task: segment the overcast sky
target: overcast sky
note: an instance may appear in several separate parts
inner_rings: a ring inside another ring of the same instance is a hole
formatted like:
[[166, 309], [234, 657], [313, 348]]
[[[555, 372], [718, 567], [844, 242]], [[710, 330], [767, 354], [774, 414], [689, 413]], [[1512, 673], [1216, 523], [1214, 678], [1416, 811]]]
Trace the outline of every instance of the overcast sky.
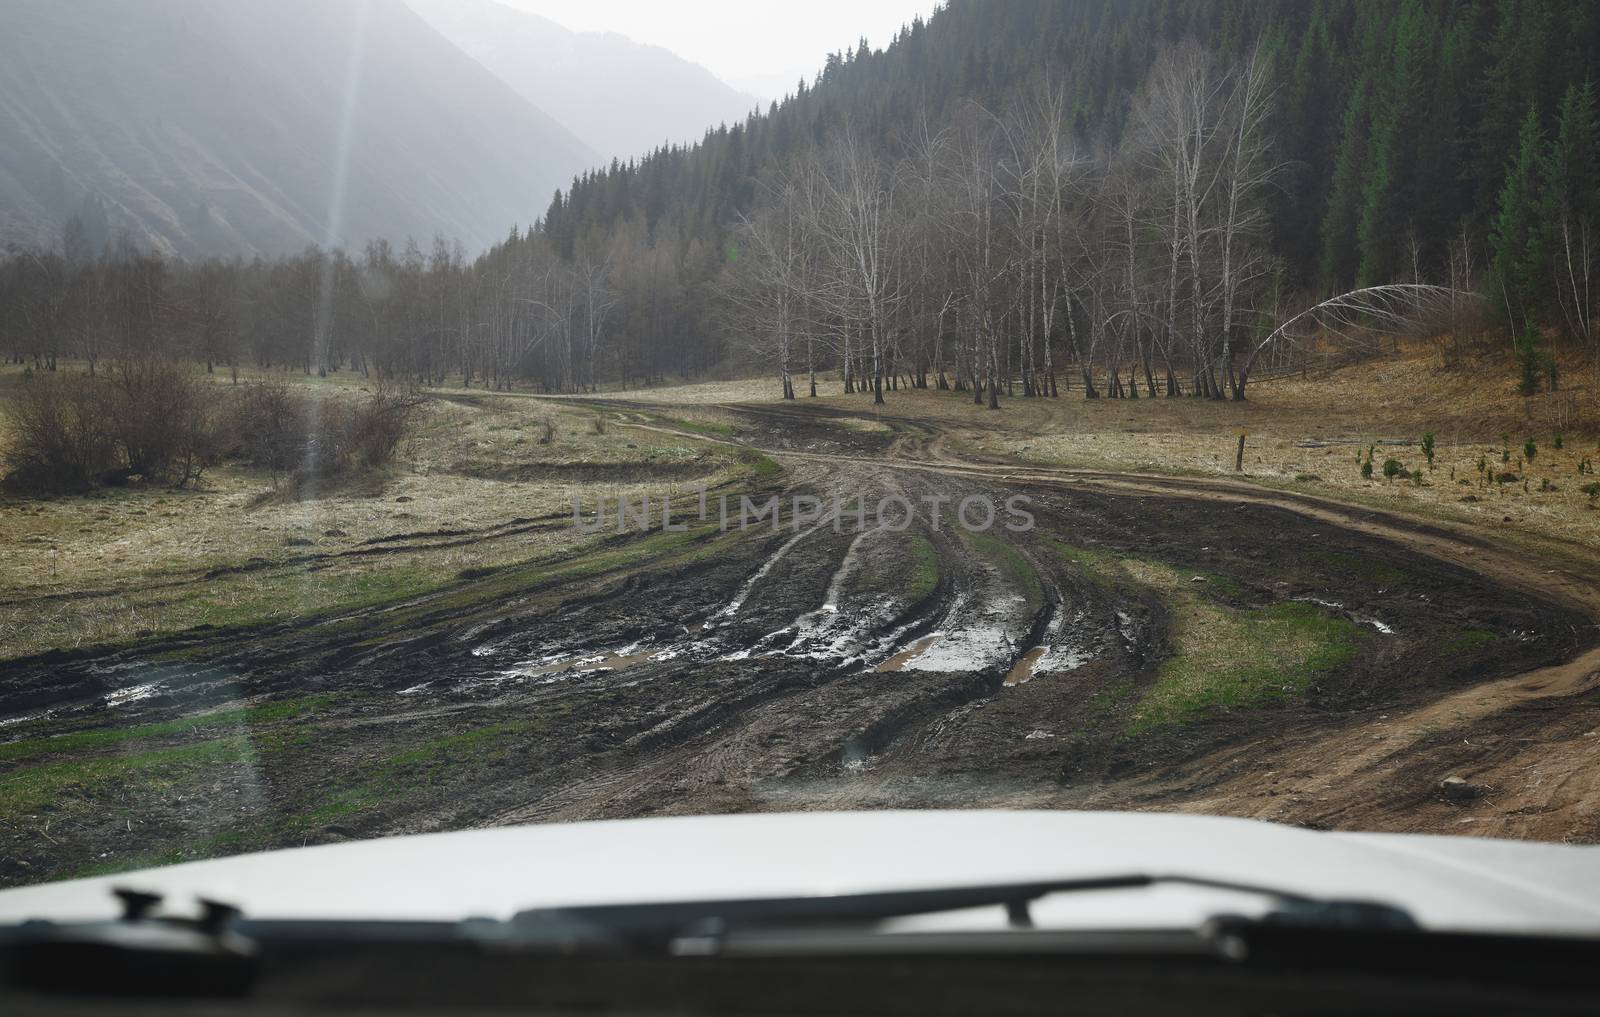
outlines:
[[735, 87], [768, 101], [791, 89], [802, 76], [809, 81], [822, 66], [827, 53], [850, 48], [864, 35], [875, 49], [887, 46], [900, 26], [919, 14], [926, 18], [938, 4], [933, 0], [628, 0], [505, 0], [578, 31], [614, 31], [642, 43], [659, 45], [704, 66]]

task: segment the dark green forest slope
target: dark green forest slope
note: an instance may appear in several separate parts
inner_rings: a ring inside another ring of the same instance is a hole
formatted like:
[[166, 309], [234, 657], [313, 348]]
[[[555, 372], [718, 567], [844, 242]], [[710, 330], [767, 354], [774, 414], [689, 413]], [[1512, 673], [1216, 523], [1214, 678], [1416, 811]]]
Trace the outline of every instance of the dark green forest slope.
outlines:
[[1420, 238], [1424, 269], [1443, 265], [1447, 240], [1461, 228], [1487, 233], [1527, 114], [1532, 109], [1544, 134], [1554, 134], [1559, 104], [1570, 86], [1586, 83], [1600, 65], [1600, 4], [1577, 0], [1312, 0], [1303, 3], [1220, 0], [955, 0], [927, 21], [909, 25], [888, 48], [835, 55], [815, 82], [745, 123], [711, 132], [695, 147], [667, 149], [587, 175], [554, 199], [544, 220], [548, 233], [570, 253], [573, 242], [636, 215], [652, 225], [669, 214], [700, 236], [713, 234], [753, 202], [753, 182], [761, 170], [851, 122], [867, 136], [894, 139], [923, 115], [937, 123], [967, 98], [995, 107], [1042, 78], [1066, 86], [1078, 141], [1092, 147], [1115, 145], [1126, 125], [1131, 99], [1162, 47], [1195, 38], [1231, 62], [1259, 42], [1270, 60], [1277, 91], [1272, 113], [1280, 158], [1293, 164], [1273, 202], [1273, 235], [1296, 283], [1326, 289], [1393, 277], [1411, 266], [1411, 236]]

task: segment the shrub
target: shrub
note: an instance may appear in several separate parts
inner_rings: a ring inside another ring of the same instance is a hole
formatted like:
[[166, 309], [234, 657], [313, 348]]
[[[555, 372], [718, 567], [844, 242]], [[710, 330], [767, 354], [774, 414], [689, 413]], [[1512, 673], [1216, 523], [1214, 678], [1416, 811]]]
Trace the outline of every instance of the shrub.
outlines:
[[29, 491], [55, 493], [84, 490], [112, 470], [116, 463], [116, 446], [107, 424], [108, 385], [105, 379], [52, 374], [30, 374], [19, 387], [10, 414], [10, 439], [4, 455], [7, 485]]
[[267, 381], [238, 388], [228, 410], [231, 452], [246, 463], [270, 469], [332, 475], [353, 467], [376, 467], [390, 460], [426, 401], [417, 391], [387, 382], [379, 382], [371, 393], [358, 401], [336, 397], [308, 396], [279, 381]]
[[121, 361], [99, 377], [56, 375], [29, 377], [19, 389], [12, 415], [12, 433], [4, 460], [9, 484], [23, 489], [48, 492], [83, 491], [96, 482], [118, 483], [134, 477], [181, 486], [193, 484], [210, 465], [227, 456], [276, 471], [332, 474], [353, 466], [374, 467], [390, 459], [423, 405], [423, 397], [409, 389], [382, 382], [364, 400], [310, 399], [278, 381], [224, 389], [213, 386], [195, 367], [158, 357]]
[[1393, 458], [1386, 460], [1383, 466], [1383, 474], [1388, 481], [1392, 482], [1395, 477], [1399, 476], [1405, 472], [1401, 463]]
[[249, 464], [276, 470], [288, 470], [299, 466], [305, 450], [305, 435], [308, 419], [308, 405], [288, 385], [280, 381], [266, 381], [244, 385], [232, 391], [225, 415], [229, 454]]
[[216, 391], [193, 365], [160, 357], [135, 357], [118, 362], [111, 370], [109, 425], [129, 474], [182, 487], [193, 483], [221, 452], [220, 431], [216, 414]]
[[1580, 491], [1588, 496], [1589, 500], [1593, 502], [1600, 497], [1600, 482], [1592, 482], [1583, 486]]
[[1435, 436], [1433, 432], [1429, 431], [1424, 433], [1422, 441], [1422, 450], [1430, 469], [1433, 468], [1435, 456]]
[[1362, 478], [1371, 481], [1373, 474], [1373, 461], [1369, 458], [1362, 462], [1360, 470]]
[[1564, 435], [1560, 432], [1556, 432], [1553, 438], [1553, 445], [1555, 449], [1559, 451], [1564, 448]]
[[340, 465], [347, 465], [351, 462], [364, 467], [375, 467], [390, 460], [423, 406], [426, 398], [420, 392], [388, 382], [379, 382], [368, 397], [349, 411], [344, 422], [346, 429], [342, 450], [345, 461]]
[[1533, 439], [1530, 436], [1525, 442], [1524, 447], [1525, 458], [1528, 463], [1533, 463], [1537, 453], [1537, 447]]
[[604, 435], [607, 431], [607, 421], [603, 414], [596, 414], [591, 420], [593, 431], [596, 435]]
[[554, 442], [557, 432], [557, 428], [553, 417], [547, 415], [542, 418], [540, 425], [541, 434], [538, 443], [542, 445], [549, 445]]
[[12, 484], [25, 489], [50, 492], [83, 491], [96, 482], [117, 483], [135, 477], [182, 487], [194, 483], [222, 452], [214, 389], [191, 365], [158, 357], [122, 360], [100, 376], [62, 375], [30, 378], [20, 389], [15, 411], [11, 449], [6, 458]]

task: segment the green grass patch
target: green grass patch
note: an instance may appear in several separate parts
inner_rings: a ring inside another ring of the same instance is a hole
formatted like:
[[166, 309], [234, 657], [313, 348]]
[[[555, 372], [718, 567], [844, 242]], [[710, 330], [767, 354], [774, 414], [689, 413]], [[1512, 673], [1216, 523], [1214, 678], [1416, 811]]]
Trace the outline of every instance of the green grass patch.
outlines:
[[1169, 605], [1172, 613], [1174, 653], [1160, 666], [1155, 684], [1143, 696], [1125, 733], [1133, 735], [1189, 722], [1216, 707], [1246, 707], [1301, 696], [1315, 678], [1353, 660], [1359, 648], [1357, 624], [1305, 603], [1289, 602], [1249, 609], [1226, 608], [1191, 593], [1169, 589]]
[[122, 728], [106, 728], [76, 731], [55, 736], [38, 737], [0, 744], [0, 763], [69, 753], [77, 754], [124, 746], [133, 742], [175, 738], [201, 731], [232, 727], [250, 727], [299, 718], [323, 710], [334, 701], [333, 695], [319, 695], [247, 707], [227, 709], [192, 716]]
[[912, 604], [918, 604], [934, 594], [941, 579], [941, 571], [937, 552], [931, 541], [919, 534], [912, 539], [910, 548], [911, 570], [904, 592], [905, 599]]
[[942, 575], [936, 549], [929, 539], [920, 533], [897, 533], [886, 539], [883, 547], [861, 557], [859, 569], [851, 578], [850, 586], [853, 592], [871, 595], [886, 595], [905, 606], [920, 605], [935, 593]]
[[676, 428], [698, 434], [720, 437], [728, 437], [736, 434], [736, 429], [733, 425], [725, 423], [689, 420], [674, 418], [666, 418], [666, 423]]
[[[487, 768], [505, 764], [523, 741], [546, 733], [572, 710], [570, 704], [558, 702], [506, 721], [437, 735], [417, 741], [364, 765], [347, 769], [333, 788], [317, 796], [280, 806], [281, 814], [255, 819], [196, 837], [187, 837], [182, 845], [158, 847], [88, 865], [69, 874], [67, 879], [103, 875], [301, 843], [312, 835], [340, 822], [358, 821], [386, 809], [397, 808], [430, 788], [473, 778]], [[249, 738], [242, 736], [154, 754], [119, 770], [117, 776], [145, 776], [162, 772], [167, 783], [150, 786], [158, 791], [231, 762], [248, 761], [251, 757]]]
[[1465, 652], [1483, 647], [1498, 640], [1501, 636], [1493, 630], [1477, 628], [1447, 627], [1436, 633], [1438, 653], [1447, 654]]
[[104, 796], [115, 788], [132, 785], [140, 795], [161, 797], [174, 789], [216, 776], [219, 768], [253, 763], [258, 750], [248, 734], [239, 734], [188, 745], [145, 750], [42, 765], [6, 774], [0, 781], [0, 814], [11, 816], [30, 814], [76, 796]]
[[1237, 601], [1248, 600], [1250, 596], [1248, 590], [1236, 580], [1226, 576], [1200, 570], [1184, 569], [1191, 581], [1197, 576], [1204, 580], [1204, 584], [1196, 584], [1197, 591], [1215, 597], [1219, 595]]
[[1107, 590], [1115, 590], [1127, 585], [1127, 575], [1122, 566], [1123, 557], [1113, 552], [1078, 547], [1052, 537], [1047, 541], [1059, 554], [1079, 567], [1080, 572], [1095, 585]]
[[768, 483], [775, 480], [784, 473], [782, 466], [766, 455], [752, 451], [744, 451], [738, 454], [737, 460], [746, 471], [750, 479], [758, 483]]
[[[1078, 565], [1090, 580], [1110, 592], [1126, 593], [1138, 586], [1161, 594], [1171, 616], [1173, 653], [1159, 668], [1155, 684], [1138, 699], [1124, 737], [1186, 723], [1217, 707], [1244, 707], [1301, 696], [1316, 677], [1351, 661], [1359, 650], [1360, 626], [1305, 603], [1287, 602], [1258, 607], [1241, 607], [1232, 602], [1250, 599], [1247, 588], [1227, 577], [1099, 551], [1090, 551], [1052, 540], [1055, 549]], [[1132, 689], [1120, 684], [1096, 696], [1088, 712], [1107, 715], [1128, 699]], [[1205, 583], [1193, 582], [1198, 574]]]

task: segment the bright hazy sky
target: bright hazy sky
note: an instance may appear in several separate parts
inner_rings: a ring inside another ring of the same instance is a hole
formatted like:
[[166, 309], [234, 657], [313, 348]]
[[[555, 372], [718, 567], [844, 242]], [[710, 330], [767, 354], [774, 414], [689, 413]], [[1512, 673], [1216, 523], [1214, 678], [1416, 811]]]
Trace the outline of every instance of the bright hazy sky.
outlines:
[[501, 0], [532, 11], [574, 30], [618, 32], [638, 42], [661, 46], [702, 65], [733, 86], [767, 101], [791, 90], [802, 76], [809, 80], [820, 70], [828, 53], [853, 48], [862, 35], [875, 49], [887, 46], [900, 26], [919, 14], [926, 18], [938, 4], [935, 0]]

